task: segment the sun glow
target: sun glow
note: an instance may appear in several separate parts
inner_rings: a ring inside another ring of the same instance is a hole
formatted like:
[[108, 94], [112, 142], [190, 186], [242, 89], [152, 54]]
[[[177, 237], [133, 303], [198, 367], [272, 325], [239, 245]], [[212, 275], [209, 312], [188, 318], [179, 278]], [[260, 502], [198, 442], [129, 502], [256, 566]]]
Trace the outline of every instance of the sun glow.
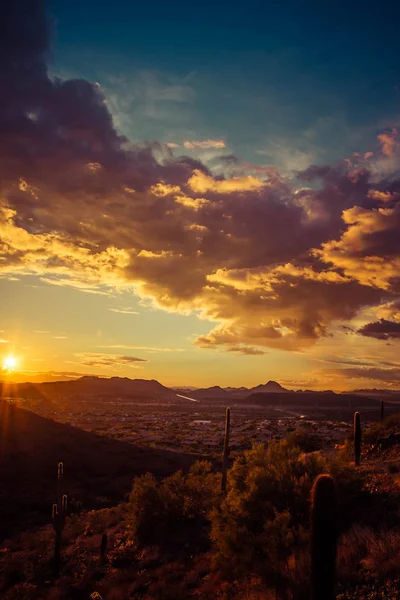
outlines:
[[17, 365], [17, 359], [13, 356], [10, 355], [5, 358], [3, 364], [3, 370], [8, 371], [13, 371], [16, 369]]

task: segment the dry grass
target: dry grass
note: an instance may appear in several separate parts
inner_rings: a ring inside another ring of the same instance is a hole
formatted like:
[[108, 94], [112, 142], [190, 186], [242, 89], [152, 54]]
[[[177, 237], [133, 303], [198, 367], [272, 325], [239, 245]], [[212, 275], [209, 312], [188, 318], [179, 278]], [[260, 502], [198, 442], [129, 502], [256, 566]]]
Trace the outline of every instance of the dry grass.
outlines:
[[360, 572], [382, 578], [392, 577], [400, 573], [400, 529], [375, 531], [365, 527], [354, 526], [350, 531], [341, 537], [339, 545], [337, 566], [339, 580], [346, 582], [352, 582], [360, 580]]

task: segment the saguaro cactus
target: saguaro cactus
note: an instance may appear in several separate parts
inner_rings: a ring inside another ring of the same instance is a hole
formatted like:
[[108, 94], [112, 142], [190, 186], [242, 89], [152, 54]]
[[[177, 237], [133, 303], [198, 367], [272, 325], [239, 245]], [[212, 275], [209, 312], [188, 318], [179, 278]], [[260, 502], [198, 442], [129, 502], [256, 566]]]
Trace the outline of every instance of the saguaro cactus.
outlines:
[[52, 517], [53, 528], [55, 532], [54, 560], [54, 566], [56, 574], [58, 574], [60, 569], [61, 555], [62, 536], [62, 532], [64, 528], [67, 514], [67, 496], [63, 494], [61, 501], [61, 505], [53, 504]]
[[63, 462], [59, 462], [57, 469], [57, 502], [53, 504], [52, 513], [52, 522], [55, 533], [54, 560], [54, 566], [56, 574], [58, 574], [60, 569], [61, 556], [62, 534], [65, 524], [67, 513], [67, 508], [68, 502], [67, 495], [63, 494], [63, 489], [64, 467]]
[[227, 477], [227, 472], [230, 449], [229, 447], [230, 433], [230, 408], [227, 408], [226, 410], [225, 431], [224, 444], [222, 460], [222, 470], [221, 489], [224, 493], [226, 491]]
[[380, 401], [380, 421], [383, 422], [384, 418], [384, 401], [382, 398]]
[[335, 600], [336, 564], [337, 542], [337, 505], [335, 480], [329, 475], [324, 474], [317, 477], [314, 483], [311, 494], [311, 568], [312, 600]]
[[58, 464], [57, 473], [57, 505], [59, 510], [60, 510], [62, 502], [63, 488], [64, 468], [63, 462], [59, 462]]
[[354, 453], [355, 465], [358, 466], [360, 465], [361, 447], [361, 421], [359, 412], [355, 412], [354, 415]]
[[103, 532], [101, 540], [100, 553], [100, 557], [101, 563], [105, 563], [107, 559], [107, 534]]

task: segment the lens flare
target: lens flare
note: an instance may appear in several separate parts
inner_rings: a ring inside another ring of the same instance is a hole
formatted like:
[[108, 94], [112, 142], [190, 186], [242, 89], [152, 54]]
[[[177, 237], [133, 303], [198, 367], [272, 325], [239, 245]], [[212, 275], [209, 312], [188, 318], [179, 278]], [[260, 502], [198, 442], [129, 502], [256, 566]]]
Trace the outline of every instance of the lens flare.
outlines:
[[15, 357], [13, 356], [8, 356], [4, 359], [3, 366], [3, 370], [8, 371], [13, 371], [16, 369], [17, 365], [17, 361]]

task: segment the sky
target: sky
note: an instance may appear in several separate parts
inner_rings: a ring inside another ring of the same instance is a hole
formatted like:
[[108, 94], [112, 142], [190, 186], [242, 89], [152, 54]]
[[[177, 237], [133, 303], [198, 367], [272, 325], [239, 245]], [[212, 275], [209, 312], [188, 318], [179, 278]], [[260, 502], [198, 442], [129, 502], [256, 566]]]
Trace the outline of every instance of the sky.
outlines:
[[308, 2], [265, 3], [181, 2], [134, 3], [84, 0], [5, 0], [0, 10], [0, 348], [4, 378], [35, 381], [72, 378], [83, 374], [153, 378], [169, 386], [251, 386], [273, 379], [292, 389], [400, 388], [400, 61], [397, 26], [400, 6], [385, 0], [378, 5]]

